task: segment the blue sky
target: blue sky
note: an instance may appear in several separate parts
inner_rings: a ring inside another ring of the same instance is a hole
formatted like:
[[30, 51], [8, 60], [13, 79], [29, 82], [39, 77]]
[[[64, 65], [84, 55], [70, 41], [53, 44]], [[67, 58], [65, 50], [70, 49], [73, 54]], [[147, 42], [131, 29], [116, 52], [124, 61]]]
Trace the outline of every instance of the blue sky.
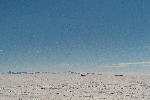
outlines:
[[134, 72], [135, 71], [150, 72], [150, 9], [150, 4], [149, 0], [0, 0], [0, 72], [17, 71], [27, 71], [31, 72], [36, 71], [79, 71], [77, 72], [84, 71], [130, 71]]

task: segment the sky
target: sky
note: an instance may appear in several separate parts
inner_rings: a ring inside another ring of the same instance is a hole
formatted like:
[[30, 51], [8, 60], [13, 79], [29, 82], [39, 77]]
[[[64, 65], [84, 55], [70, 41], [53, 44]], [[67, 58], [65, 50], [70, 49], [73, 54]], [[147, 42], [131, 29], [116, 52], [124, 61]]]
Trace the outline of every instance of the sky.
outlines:
[[21, 71], [34, 72], [38, 71], [45, 72], [43, 71], [58, 72], [74, 71], [81, 72], [126, 72], [150, 72], [150, 0], [0, 0], [0, 72], [15, 71], [13, 72]]

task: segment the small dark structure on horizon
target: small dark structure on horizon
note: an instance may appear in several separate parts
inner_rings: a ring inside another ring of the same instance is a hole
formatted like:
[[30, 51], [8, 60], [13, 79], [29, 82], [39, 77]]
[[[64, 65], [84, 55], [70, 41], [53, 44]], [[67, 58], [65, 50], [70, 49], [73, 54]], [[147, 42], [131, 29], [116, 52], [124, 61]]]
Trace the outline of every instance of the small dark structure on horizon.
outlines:
[[81, 74], [81, 76], [87, 76], [82, 74]]
[[114, 75], [117, 76], [124, 76], [122, 75]]

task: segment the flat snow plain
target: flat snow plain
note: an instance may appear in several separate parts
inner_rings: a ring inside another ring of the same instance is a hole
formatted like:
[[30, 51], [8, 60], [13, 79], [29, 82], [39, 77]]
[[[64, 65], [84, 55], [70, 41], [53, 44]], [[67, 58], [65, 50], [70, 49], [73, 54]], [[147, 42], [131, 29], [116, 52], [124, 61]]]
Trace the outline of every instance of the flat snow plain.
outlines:
[[[69, 73], [65, 72], [67, 73], [50, 73], [28, 74], [0, 74], [0, 100], [150, 100], [150, 74], [137, 73], [127, 72], [99, 72], [92, 75], [87, 75], [84, 73], [87, 76], [80, 76], [80, 74], [75, 74]], [[114, 76], [116, 75], [124, 75], [122, 76]]]

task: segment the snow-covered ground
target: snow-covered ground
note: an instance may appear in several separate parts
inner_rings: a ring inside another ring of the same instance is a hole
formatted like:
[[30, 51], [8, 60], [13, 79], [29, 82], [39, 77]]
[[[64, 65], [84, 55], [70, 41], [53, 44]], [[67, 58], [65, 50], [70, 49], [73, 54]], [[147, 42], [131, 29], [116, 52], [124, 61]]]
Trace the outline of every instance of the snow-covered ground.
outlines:
[[[85, 76], [80, 76], [80, 74], [64, 73], [49, 73], [29, 74], [0, 74], [0, 100], [150, 100], [150, 74], [136, 73], [128, 73], [126, 72], [122, 73], [102, 72], [98, 72], [100, 73], [92, 74], [88, 74]], [[116, 75], [124, 75], [122, 76], [114, 76]], [[82, 73], [85, 74], [87, 73]]]

